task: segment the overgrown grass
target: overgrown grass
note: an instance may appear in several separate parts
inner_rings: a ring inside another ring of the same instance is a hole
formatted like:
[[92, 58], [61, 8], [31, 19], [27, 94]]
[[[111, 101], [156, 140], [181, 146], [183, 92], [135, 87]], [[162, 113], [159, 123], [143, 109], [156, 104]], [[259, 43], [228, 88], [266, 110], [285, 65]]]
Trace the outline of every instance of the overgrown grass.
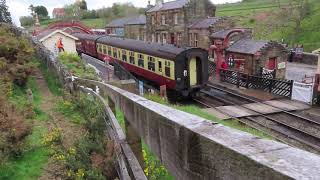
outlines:
[[87, 26], [91, 28], [97, 28], [104, 29], [104, 28], [106, 25], [106, 19], [102, 18], [97, 18], [93, 19], [85, 19], [81, 20], [82, 23]]
[[84, 78], [88, 79], [99, 80], [99, 77], [96, 72], [93, 68], [87, 65], [83, 61], [77, 54], [69, 53], [64, 52], [59, 54], [59, 59], [62, 64], [69, 70], [69, 72], [78, 77]]
[[23, 180], [36, 179], [42, 174], [44, 165], [46, 164], [49, 158], [49, 150], [41, 144], [41, 140], [43, 136], [46, 132], [46, 128], [39, 126], [35, 126], [32, 133], [27, 139], [28, 145], [25, 152], [21, 158], [12, 160], [7, 163], [5, 167], [0, 167], [0, 179], [13, 180], [18, 180], [16, 179]]
[[293, 35], [294, 28], [288, 26], [278, 27], [274, 24], [283, 24], [280, 19], [280, 12], [285, 10], [284, 9], [290, 0], [280, 0], [281, 9], [279, 7], [278, 0], [252, 0], [247, 2], [232, 3], [220, 5], [217, 8], [217, 16], [230, 16], [235, 20], [237, 27], [246, 27], [253, 28], [255, 39], [274, 40], [281, 41], [283, 38], [286, 43], [289, 43], [291, 45], [295, 43], [299, 44], [303, 44], [305, 51], [311, 51], [320, 47], [320, 43], [318, 40], [320, 37], [319, 25], [320, 19], [320, 4], [318, 0], [309, 0], [311, 6], [310, 15], [302, 21], [302, 30], [298, 37], [296, 42], [291, 42]]
[[[45, 165], [49, 158], [49, 150], [41, 144], [41, 140], [43, 136], [46, 132], [46, 127], [38, 126], [34, 126], [32, 132], [32, 134], [27, 137], [25, 150], [22, 154], [20, 158], [16, 159], [12, 159], [6, 162], [4, 166], [0, 167], [0, 179], [16, 180], [17, 179], [37, 179], [41, 174]], [[28, 80], [26, 87], [23, 88], [15, 85], [13, 89], [13, 94], [10, 98], [10, 102], [12, 103], [22, 111], [28, 108], [30, 105], [28, 102], [26, 91], [29, 87], [32, 91], [34, 100], [32, 106], [35, 113], [34, 119], [40, 121], [44, 121], [48, 119], [48, 115], [40, 109], [40, 105], [42, 100], [42, 97], [34, 78], [30, 77]]]
[[267, 134], [253, 128], [247, 126], [243, 124], [236, 120], [221, 120], [218, 118], [207, 112], [200, 107], [199, 106], [191, 105], [173, 105], [168, 103], [167, 101], [160, 97], [156, 95], [146, 95], [145, 98], [154, 101], [158, 103], [163, 104], [182, 111], [201, 117], [205, 119], [219, 123], [229, 127], [243, 131], [257, 136], [263, 138], [269, 139], [273, 139], [272, 137]]
[[64, 100], [61, 100], [57, 102], [55, 109], [56, 111], [61, 113], [65, 117], [73, 123], [77, 124], [81, 124], [85, 122], [85, 119], [84, 119], [82, 114], [81, 113], [77, 108], [76, 105], [68, 101]]
[[46, 80], [48, 87], [51, 93], [56, 96], [61, 96], [63, 94], [62, 85], [58, 78], [55, 74], [50, 72], [43, 61], [41, 61], [40, 66], [39, 66], [41, 71], [43, 75]]

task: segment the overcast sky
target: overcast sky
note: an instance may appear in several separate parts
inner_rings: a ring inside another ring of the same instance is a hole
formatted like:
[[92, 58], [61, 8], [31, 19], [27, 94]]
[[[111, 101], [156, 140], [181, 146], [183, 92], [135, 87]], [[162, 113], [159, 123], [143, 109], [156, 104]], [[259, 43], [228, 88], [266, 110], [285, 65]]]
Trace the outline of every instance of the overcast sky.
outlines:
[[[58, 7], [63, 7], [64, 5], [73, 3], [76, 0], [7, 0], [7, 5], [9, 6], [9, 10], [11, 13], [11, 15], [15, 24], [20, 25], [19, 21], [19, 17], [22, 16], [30, 15], [30, 12], [28, 8], [31, 3], [35, 6], [40, 5], [47, 7], [50, 17], [52, 12], [53, 8]], [[134, 4], [135, 6], [140, 7], [146, 7], [148, 0], [86, 0], [88, 8], [89, 9], [97, 9], [99, 8], [112, 6], [113, 3], [117, 2], [121, 3], [130, 2]], [[215, 4], [219, 4], [229, 2], [236, 2], [241, 0], [210, 0]], [[151, 3], [154, 3], [155, 0], [151, 0]], [[165, 2], [166, 2], [170, 0], [165, 0]]]

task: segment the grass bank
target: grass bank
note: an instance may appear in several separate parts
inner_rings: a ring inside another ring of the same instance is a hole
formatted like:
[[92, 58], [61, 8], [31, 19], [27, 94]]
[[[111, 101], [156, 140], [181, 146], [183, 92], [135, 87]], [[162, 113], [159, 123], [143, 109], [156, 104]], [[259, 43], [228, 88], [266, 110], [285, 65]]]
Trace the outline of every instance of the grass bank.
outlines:
[[33, 124], [32, 133], [27, 137], [25, 147], [24, 145], [22, 154], [18, 157], [9, 159], [0, 169], [0, 179], [16, 180], [17, 179], [37, 179], [42, 173], [43, 169], [42, 169], [47, 162], [49, 158], [49, 152], [48, 148], [44, 147], [41, 142], [42, 138], [46, 132], [46, 127], [37, 122], [41, 121], [45, 121], [49, 118], [47, 114], [41, 110], [40, 105], [42, 101], [42, 96], [37, 86], [36, 82], [34, 78], [30, 77], [27, 82], [27, 86], [23, 88], [15, 85], [13, 89], [12, 95], [9, 99], [11, 103], [15, 105], [21, 112], [27, 110], [29, 107], [28, 98], [26, 92], [27, 89], [31, 89], [33, 93], [34, 100], [32, 105], [34, 114], [35, 114], [32, 119], [26, 120]]
[[256, 39], [281, 41], [282, 39], [291, 46], [295, 44], [303, 44], [305, 51], [309, 52], [320, 47], [320, 43], [318, 40], [320, 37], [319, 25], [320, 19], [320, 4], [318, 0], [309, 0], [310, 8], [309, 15], [301, 21], [301, 31], [295, 41], [292, 42], [294, 29], [293, 23], [289, 23], [283, 16], [283, 11], [286, 11], [288, 7], [288, 3], [293, 2], [289, 0], [252, 0], [236, 3], [230, 3], [217, 6], [217, 16], [230, 16], [235, 22], [238, 27], [242, 27], [253, 28], [254, 36]]

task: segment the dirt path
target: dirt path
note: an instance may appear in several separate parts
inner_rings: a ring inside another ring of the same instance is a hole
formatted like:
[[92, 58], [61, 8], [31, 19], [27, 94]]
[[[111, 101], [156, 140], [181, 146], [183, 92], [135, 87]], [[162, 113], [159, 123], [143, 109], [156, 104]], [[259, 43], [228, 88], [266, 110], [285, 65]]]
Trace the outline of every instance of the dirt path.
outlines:
[[[55, 107], [57, 102], [63, 98], [57, 97], [52, 94], [49, 89], [47, 83], [42, 74], [38, 69], [35, 74], [37, 86], [41, 94], [42, 100], [40, 106], [41, 110], [45, 112], [48, 116], [48, 119], [45, 121], [36, 121], [34, 125], [39, 126], [46, 127], [49, 132], [54, 128], [58, 128], [61, 129], [62, 137], [62, 145], [66, 148], [71, 147], [79, 136], [79, 135], [83, 133], [83, 130], [80, 125], [74, 124], [67, 119], [61, 114], [59, 112], [55, 111]], [[61, 169], [51, 158], [46, 166], [42, 175], [39, 179], [43, 180], [48, 179], [57, 179], [52, 172], [58, 171]]]

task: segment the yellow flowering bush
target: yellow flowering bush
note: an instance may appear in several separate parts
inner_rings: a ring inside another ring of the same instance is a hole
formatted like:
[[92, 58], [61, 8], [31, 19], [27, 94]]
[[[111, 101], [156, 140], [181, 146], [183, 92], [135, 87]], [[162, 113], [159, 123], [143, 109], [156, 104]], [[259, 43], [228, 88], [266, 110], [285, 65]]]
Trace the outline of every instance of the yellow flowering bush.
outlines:
[[43, 137], [43, 139], [42, 143], [45, 145], [50, 145], [58, 143], [60, 143], [62, 138], [61, 135], [61, 129], [59, 128], [54, 128], [53, 130]]

